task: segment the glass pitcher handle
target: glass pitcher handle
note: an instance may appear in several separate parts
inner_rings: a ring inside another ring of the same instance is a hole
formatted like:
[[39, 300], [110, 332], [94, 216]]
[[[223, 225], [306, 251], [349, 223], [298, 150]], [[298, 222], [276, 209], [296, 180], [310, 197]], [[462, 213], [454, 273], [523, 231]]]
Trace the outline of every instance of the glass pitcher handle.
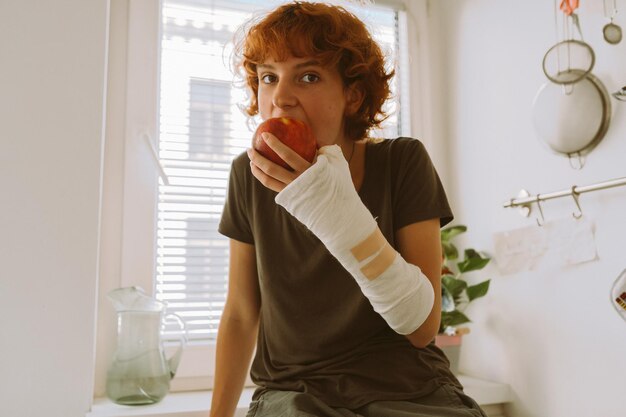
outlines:
[[170, 372], [170, 378], [174, 377], [179, 364], [184, 346], [187, 344], [187, 332], [185, 324], [183, 320], [176, 314], [171, 313], [164, 316], [164, 322], [171, 322], [173, 321], [177, 323], [182, 331], [182, 332], [179, 338], [179, 346], [176, 351], [168, 361], [169, 368]]

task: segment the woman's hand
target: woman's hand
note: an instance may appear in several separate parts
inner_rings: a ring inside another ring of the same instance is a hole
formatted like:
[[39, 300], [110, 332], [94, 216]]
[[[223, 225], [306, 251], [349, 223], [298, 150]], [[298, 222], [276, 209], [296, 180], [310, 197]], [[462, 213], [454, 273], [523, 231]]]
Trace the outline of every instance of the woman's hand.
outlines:
[[276, 152], [294, 171], [290, 171], [262, 156], [259, 152], [252, 148], [247, 149], [247, 153], [250, 160], [250, 164], [252, 173], [264, 186], [276, 192], [280, 192], [290, 183], [312, 165], [298, 154], [270, 133], [266, 132], [262, 134], [262, 138], [270, 148]]

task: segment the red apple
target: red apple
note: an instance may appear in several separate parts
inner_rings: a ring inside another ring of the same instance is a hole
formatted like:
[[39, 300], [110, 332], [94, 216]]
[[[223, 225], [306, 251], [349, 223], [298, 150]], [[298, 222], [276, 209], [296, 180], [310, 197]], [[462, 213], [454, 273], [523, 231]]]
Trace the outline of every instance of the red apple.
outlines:
[[311, 129], [305, 122], [287, 117], [271, 118], [266, 120], [259, 125], [253, 137], [253, 147], [262, 155], [268, 159], [288, 169], [293, 169], [272, 150], [261, 137], [261, 133], [268, 132], [277, 137], [280, 141], [288, 146], [309, 162], [313, 162], [316, 153], [317, 145]]

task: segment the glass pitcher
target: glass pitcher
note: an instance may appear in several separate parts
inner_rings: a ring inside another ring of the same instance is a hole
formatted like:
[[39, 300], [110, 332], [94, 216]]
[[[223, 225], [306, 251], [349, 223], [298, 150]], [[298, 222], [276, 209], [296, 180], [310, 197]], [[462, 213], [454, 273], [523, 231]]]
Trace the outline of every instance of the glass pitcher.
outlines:
[[[141, 287], [127, 287], [113, 290], [107, 294], [117, 312], [117, 348], [107, 373], [106, 390], [107, 396], [115, 403], [126, 405], [144, 405], [158, 402], [168, 393], [171, 380], [175, 374], [187, 339], [184, 323], [176, 314], [164, 314], [165, 304], [145, 294]], [[176, 322], [181, 328], [180, 344], [173, 356], [169, 359], [165, 358], [161, 337], [161, 330], [169, 320]]]

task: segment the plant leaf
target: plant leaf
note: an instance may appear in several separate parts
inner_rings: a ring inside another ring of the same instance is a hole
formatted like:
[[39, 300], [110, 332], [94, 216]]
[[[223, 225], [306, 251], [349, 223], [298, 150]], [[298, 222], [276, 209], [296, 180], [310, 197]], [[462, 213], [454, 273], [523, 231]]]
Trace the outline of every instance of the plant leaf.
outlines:
[[449, 260], [454, 260], [458, 259], [458, 250], [455, 245], [449, 242], [442, 242], [442, 247], [444, 255], [445, 258]]
[[465, 323], [472, 322], [466, 315], [462, 313], [457, 310], [450, 312], [442, 312], [441, 325], [444, 329], [449, 326], [453, 326]]
[[461, 262], [457, 263], [458, 268], [461, 273], [477, 270], [484, 268], [489, 262], [491, 258], [483, 257], [477, 252], [473, 249], [465, 249], [465, 259]]
[[458, 279], [453, 276], [449, 275], [444, 275], [442, 278], [442, 285], [449, 293], [456, 300], [462, 292], [467, 288], [467, 282], [463, 280]]
[[465, 225], [456, 225], [458, 226], [454, 226], [446, 228], [442, 230], [441, 231], [441, 239], [444, 243], [449, 241], [456, 236], [462, 233], [466, 232], [467, 228]]
[[487, 280], [472, 286], [467, 287], [467, 294], [469, 298], [469, 301], [485, 296], [488, 291], [490, 284], [490, 280]]

